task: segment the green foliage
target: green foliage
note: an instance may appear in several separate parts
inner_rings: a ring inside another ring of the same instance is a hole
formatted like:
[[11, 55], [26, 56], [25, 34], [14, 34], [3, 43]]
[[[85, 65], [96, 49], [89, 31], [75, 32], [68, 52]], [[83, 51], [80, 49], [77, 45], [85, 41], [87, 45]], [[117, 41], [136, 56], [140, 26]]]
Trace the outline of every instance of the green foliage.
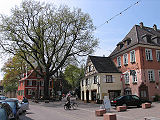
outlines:
[[65, 77], [65, 78], [72, 87], [72, 90], [76, 88], [77, 87], [79, 87], [80, 81], [84, 76], [84, 68], [83, 67], [79, 68], [76, 66], [72, 65], [68, 65], [66, 68], [64, 73]]
[[[6, 62], [1, 70], [2, 70], [3, 73], [4, 71], [3, 85], [5, 90], [7, 91], [11, 91], [17, 89], [18, 85], [18, 80], [22, 79], [21, 78], [22, 72], [23, 74], [26, 70], [26, 64], [24, 60], [17, 55], [12, 58], [8, 59], [8, 61]], [[28, 68], [29, 70], [29, 67]]]

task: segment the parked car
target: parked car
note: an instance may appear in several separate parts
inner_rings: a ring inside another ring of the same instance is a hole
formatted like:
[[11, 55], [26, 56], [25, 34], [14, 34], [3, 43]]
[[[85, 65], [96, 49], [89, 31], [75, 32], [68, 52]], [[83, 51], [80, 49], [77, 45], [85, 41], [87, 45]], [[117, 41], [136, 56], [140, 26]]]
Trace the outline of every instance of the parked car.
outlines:
[[8, 97], [3, 96], [0, 96], [0, 100], [4, 100]]
[[12, 110], [13, 116], [14, 114], [14, 119], [18, 120], [19, 118], [20, 108], [18, 104], [17, 100], [9, 99], [5, 99], [7, 100], [2, 101], [2, 103], [6, 103], [9, 104]]
[[0, 107], [0, 120], [8, 120], [8, 117], [6, 112], [4, 108]]
[[0, 103], [2, 109], [3, 108], [7, 114], [8, 119], [6, 120], [9, 120], [14, 119], [14, 115], [13, 114], [12, 109], [8, 103]]
[[138, 96], [134, 95], [126, 95], [124, 96], [120, 96], [116, 98], [111, 101], [111, 105], [116, 107], [117, 106], [127, 106], [125, 107], [131, 106], [135, 106], [140, 107], [142, 103], [148, 102], [149, 103], [153, 103], [151, 101], [145, 100], [140, 99]]
[[8, 98], [5, 100], [16, 100], [19, 107], [19, 114], [24, 113], [22, 112], [26, 112], [26, 110], [29, 110], [29, 103], [28, 99], [22, 100], [22, 102], [21, 102], [16, 98]]

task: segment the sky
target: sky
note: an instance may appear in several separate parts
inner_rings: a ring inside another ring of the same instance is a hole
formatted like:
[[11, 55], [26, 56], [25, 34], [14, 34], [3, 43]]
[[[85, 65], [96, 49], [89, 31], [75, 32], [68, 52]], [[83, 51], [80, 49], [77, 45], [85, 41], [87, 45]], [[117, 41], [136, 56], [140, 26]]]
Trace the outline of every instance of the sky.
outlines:
[[[39, 0], [39, 1], [53, 4], [57, 6], [62, 5], [67, 5], [71, 8], [81, 8], [84, 13], [88, 13], [93, 21], [93, 23], [97, 28], [95, 32], [94, 33], [95, 37], [99, 39], [99, 47], [94, 51], [96, 52], [92, 55], [100, 56], [104, 56], [103, 55], [107, 56], [113, 51], [116, 46], [125, 36], [135, 24], [139, 24], [140, 22], [144, 22], [144, 26], [153, 27], [153, 23], [154, 25], [155, 23], [160, 30], [160, 16], [159, 12], [160, 0], [110, 0]], [[0, 14], [10, 15], [11, 13], [11, 8], [15, 8], [15, 5], [19, 6], [22, 1], [23, 0], [0, 0]], [[129, 9], [105, 24], [103, 24], [103, 23], [130, 6], [137, 2], [138, 1], [140, 2], [138, 4], [133, 6]], [[7, 57], [3, 55], [0, 59], [0, 69], [1, 69]], [[3, 79], [3, 75], [0, 71], [0, 80]], [[98, 26], [103, 25], [100, 27]]]

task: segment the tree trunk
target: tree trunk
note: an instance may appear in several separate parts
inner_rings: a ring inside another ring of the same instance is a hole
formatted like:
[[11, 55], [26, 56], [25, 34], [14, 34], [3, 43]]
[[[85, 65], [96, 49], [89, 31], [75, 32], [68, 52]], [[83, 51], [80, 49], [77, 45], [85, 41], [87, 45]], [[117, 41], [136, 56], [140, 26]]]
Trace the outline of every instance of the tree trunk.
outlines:
[[44, 99], [47, 100], [50, 98], [49, 93], [49, 80], [50, 78], [47, 74], [44, 78]]

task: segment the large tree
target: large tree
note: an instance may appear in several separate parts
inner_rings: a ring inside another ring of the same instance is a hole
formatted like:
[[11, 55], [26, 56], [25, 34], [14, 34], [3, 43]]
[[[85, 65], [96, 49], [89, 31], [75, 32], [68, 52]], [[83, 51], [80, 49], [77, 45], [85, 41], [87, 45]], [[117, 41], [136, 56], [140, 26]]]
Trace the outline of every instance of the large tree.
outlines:
[[30, 1], [23, 1], [19, 7], [16, 6], [11, 12], [13, 13], [9, 16], [1, 15], [0, 32], [1, 37], [0, 44], [3, 49], [6, 53], [12, 54], [14, 55], [19, 54], [27, 63], [29, 65], [42, 77], [44, 78], [44, 96], [46, 99], [49, 97], [48, 93], [48, 89], [49, 81], [50, 77], [56, 73], [58, 69], [62, 67], [68, 59], [75, 58], [78, 56], [82, 56], [90, 54], [94, 51], [94, 49], [98, 44], [97, 39], [94, 37], [93, 32], [95, 28], [92, 22], [92, 20], [88, 14], [82, 12], [81, 9], [75, 9], [71, 10], [68, 6], [60, 6], [58, 9], [51, 4], [47, 4], [38, 2], [32, 0]]

